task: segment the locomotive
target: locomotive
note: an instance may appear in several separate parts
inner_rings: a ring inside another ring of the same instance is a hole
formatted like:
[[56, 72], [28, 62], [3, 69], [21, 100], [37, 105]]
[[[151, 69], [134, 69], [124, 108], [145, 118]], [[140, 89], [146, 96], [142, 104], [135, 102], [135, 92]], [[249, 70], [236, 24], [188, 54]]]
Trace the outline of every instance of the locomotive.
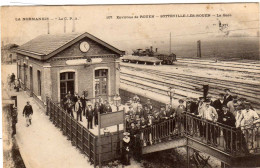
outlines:
[[152, 47], [150, 47], [150, 49], [148, 48], [144, 50], [143, 49], [139, 49], [133, 50], [132, 56], [125, 56], [122, 58], [124, 62], [126, 60], [132, 62], [156, 62], [156, 63], [158, 62], [162, 64], [172, 65], [176, 61], [176, 55], [173, 53], [166, 55], [168, 54], [164, 54], [158, 53], [158, 49], [156, 48], [154, 52]]

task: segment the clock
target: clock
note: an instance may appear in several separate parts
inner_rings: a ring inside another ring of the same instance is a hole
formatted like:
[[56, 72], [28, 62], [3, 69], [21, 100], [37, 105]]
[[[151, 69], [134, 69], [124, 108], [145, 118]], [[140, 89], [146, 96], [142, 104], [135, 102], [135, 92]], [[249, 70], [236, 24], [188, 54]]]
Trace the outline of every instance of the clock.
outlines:
[[88, 51], [90, 47], [88, 43], [89, 42], [84, 41], [80, 43], [80, 50], [83, 52], [87, 52]]

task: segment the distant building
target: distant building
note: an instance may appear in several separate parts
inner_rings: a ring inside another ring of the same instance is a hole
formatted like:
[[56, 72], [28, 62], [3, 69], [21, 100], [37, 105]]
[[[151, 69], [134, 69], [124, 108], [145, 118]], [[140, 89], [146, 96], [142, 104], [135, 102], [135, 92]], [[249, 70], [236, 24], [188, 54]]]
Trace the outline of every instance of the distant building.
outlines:
[[12, 63], [16, 61], [17, 60], [17, 56], [15, 50], [18, 46], [17, 44], [6, 44], [8, 45], [4, 45], [1, 49], [1, 59], [2, 63]]
[[115, 94], [118, 93], [119, 87], [119, 61], [116, 59], [125, 53], [92, 35], [86, 32], [86, 33], [61, 34], [57, 35], [42, 35], [22, 45], [16, 50], [18, 58], [18, 76], [21, 80], [25, 88], [30, 91], [31, 96], [36, 96], [46, 102], [46, 96], [51, 97], [54, 101], [59, 102], [63, 99], [68, 92], [75, 93], [82, 95], [84, 91], [87, 91], [89, 97], [94, 99], [100, 96], [104, 99], [112, 99]]

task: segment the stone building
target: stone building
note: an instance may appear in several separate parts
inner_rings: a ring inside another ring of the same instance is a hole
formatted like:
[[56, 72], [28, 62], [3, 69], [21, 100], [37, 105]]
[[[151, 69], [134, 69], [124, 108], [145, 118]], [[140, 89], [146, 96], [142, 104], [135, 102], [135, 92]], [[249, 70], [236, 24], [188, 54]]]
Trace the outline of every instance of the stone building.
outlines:
[[88, 93], [88, 98], [92, 100], [100, 96], [104, 99], [110, 100], [119, 90], [119, 63], [118, 58], [124, 54], [124, 52], [112, 46], [98, 38], [86, 32], [84, 33], [61, 34], [53, 35], [41, 35], [22, 45], [16, 50], [18, 59], [18, 76], [21, 80], [23, 85], [29, 92], [31, 96], [36, 96], [41, 100], [46, 101], [46, 96], [51, 97], [55, 102], [60, 102], [66, 94], [70, 91], [72, 94], [76, 92], [81, 96], [84, 92], [84, 91]]

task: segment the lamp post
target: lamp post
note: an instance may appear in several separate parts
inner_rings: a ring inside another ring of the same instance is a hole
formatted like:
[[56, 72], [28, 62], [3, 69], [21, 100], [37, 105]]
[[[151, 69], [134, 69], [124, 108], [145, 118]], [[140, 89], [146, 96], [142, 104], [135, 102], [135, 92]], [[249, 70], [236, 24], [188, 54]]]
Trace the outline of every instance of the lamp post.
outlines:
[[167, 93], [170, 98], [170, 103], [172, 106], [172, 102], [175, 91], [174, 88], [170, 87], [169, 86], [169, 91], [168, 89]]
[[119, 111], [119, 108], [121, 99], [119, 95], [120, 94], [116, 94], [113, 99], [114, 101], [115, 106], [117, 107], [117, 111]]

